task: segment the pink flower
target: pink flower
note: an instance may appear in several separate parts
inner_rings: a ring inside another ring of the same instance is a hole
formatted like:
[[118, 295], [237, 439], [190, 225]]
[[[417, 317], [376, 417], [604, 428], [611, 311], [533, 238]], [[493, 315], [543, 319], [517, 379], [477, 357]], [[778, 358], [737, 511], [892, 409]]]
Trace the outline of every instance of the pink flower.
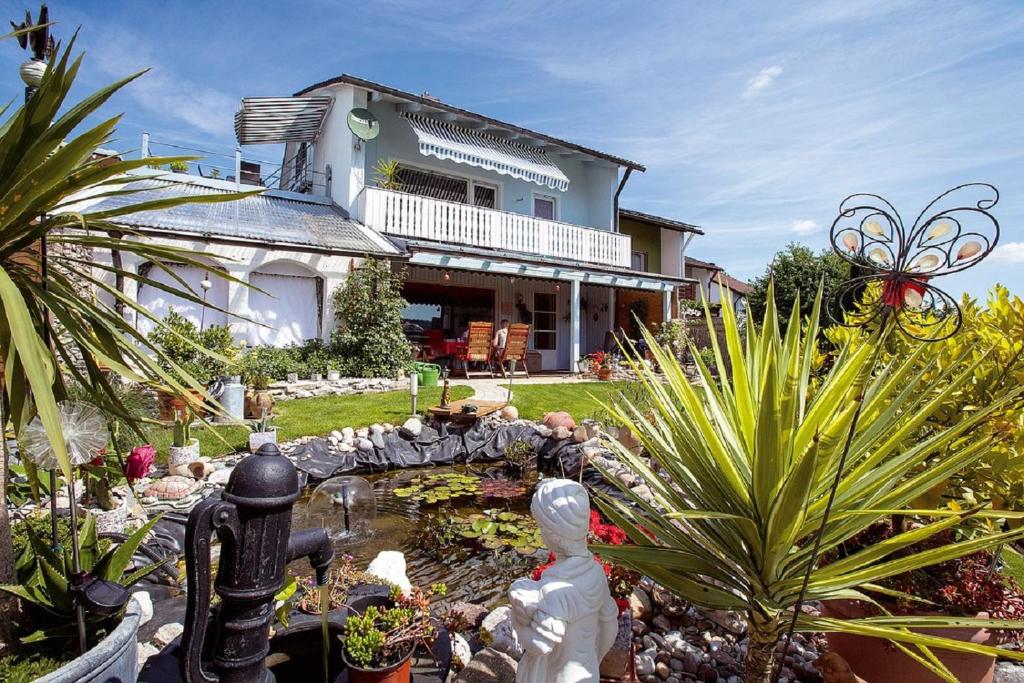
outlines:
[[131, 482], [147, 476], [155, 459], [156, 450], [151, 444], [145, 444], [134, 448], [126, 460], [125, 467], [125, 476]]

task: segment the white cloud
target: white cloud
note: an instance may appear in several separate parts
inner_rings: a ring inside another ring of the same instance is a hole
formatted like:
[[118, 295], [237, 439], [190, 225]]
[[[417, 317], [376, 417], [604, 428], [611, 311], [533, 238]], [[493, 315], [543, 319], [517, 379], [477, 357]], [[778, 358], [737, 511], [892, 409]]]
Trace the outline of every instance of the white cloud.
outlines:
[[1010, 242], [997, 246], [991, 255], [991, 260], [1006, 263], [1024, 263], [1024, 242]]
[[762, 69], [752, 78], [747, 83], [743, 96], [747, 98], [754, 96], [774, 84], [776, 80], [783, 72], [783, 67], [780, 65], [773, 65]]
[[816, 232], [821, 228], [820, 224], [815, 221], [807, 219], [804, 219], [793, 222], [791, 228], [793, 232], [799, 235], [809, 235]]

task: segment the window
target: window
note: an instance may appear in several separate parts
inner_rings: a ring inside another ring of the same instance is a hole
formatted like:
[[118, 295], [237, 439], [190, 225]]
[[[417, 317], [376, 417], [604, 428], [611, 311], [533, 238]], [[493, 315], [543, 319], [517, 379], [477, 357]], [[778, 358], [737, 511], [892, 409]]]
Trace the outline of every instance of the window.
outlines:
[[557, 345], [557, 335], [556, 331], [557, 323], [557, 309], [556, 295], [552, 293], [534, 293], [534, 312], [533, 316], [534, 336], [534, 349], [539, 350], [555, 350]]
[[556, 198], [552, 196], [535, 194], [533, 198], [533, 215], [536, 217], [549, 220], [556, 220]]
[[473, 187], [474, 205], [485, 208], [496, 209], [497, 188], [493, 186], [489, 186], [481, 183], [474, 182]]
[[404, 192], [459, 203], [469, 203], [484, 208], [497, 208], [498, 200], [498, 186], [469, 179], [405, 166], [400, 166], [398, 173], [399, 189]]
[[648, 272], [648, 256], [647, 252], [641, 251], [632, 251], [631, 266], [633, 271]]

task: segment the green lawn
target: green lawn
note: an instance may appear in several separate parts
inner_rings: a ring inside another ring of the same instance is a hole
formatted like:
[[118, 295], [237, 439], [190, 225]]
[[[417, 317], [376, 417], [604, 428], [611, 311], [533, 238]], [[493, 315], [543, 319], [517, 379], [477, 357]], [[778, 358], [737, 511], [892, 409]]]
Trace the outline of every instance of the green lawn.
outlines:
[[518, 408], [521, 419], [540, 420], [546, 412], [559, 411], [569, 412], [577, 422], [585, 419], [599, 416], [604, 412], [600, 403], [610, 399], [613, 392], [623, 390], [627, 383], [621, 382], [568, 383], [552, 384], [529, 384], [517, 385], [513, 381], [513, 404]]
[[[397, 391], [369, 394], [320, 397], [279, 402], [275, 405], [272, 423], [277, 426], [279, 442], [310, 435], [323, 435], [346, 426], [357, 428], [384, 422], [400, 424], [408, 418], [412, 406], [408, 391]], [[192, 431], [193, 437], [200, 439], [201, 454], [211, 456], [222, 455], [247, 448], [249, 428], [236, 426], [210, 427], [196, 425]], [[440, 402], [440, 388], [425, 388], [419, 391], [418, 407], [421, 411]], [[152, 441], [162, 459], [171, 441], [171, 429], [163, 429], [152, 432]], [[451, 391], [454, 399], [467, 398], [473, 391], [467, 387], [454, 386]]]

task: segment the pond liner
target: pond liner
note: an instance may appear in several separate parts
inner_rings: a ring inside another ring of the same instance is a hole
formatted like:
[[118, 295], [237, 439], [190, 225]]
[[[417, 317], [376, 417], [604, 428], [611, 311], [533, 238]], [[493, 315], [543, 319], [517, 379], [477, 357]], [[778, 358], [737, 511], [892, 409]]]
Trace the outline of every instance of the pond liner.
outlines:
[[540, 435], [532, 425], [521, 423], [498, 423], [491, 421], [479, 421], [470, 427], [440, 425], [438, 429], [426, 425], [415, 439], [410, 439], [399, 430], [382, 435], [383, 447], [344, 453], [332, 450], [328, 441], [322, 438], [314, 438], [296, 447], [291, 456], [297, 468], [314, 480], [323, 480], [340, 474], [363, 473], [405, 468], [448, 465], [467, 462], [484, 462], [504, 460], [507, 447], [518, 440], [526, 440], [539, 451], [547, 446], [549, 440]]

